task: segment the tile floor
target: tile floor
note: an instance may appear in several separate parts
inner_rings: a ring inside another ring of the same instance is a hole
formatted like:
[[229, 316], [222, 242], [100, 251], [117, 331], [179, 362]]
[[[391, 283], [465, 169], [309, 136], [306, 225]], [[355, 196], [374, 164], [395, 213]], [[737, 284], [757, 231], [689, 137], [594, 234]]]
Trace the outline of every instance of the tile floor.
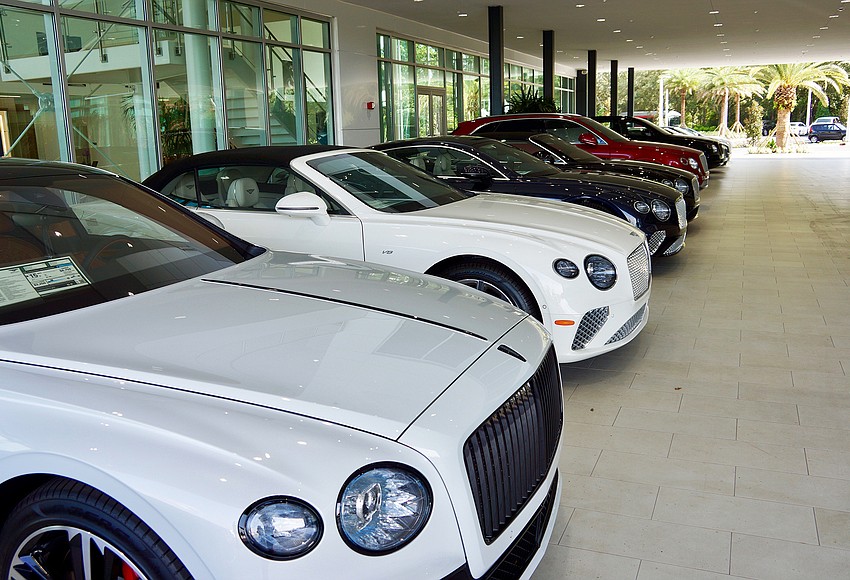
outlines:
[[737, 578], [776, 580], [850, 578], [850, 146], [819, 144], [805, 154], [782, 156], [736, 154], [728, 167], [712, 171], [710, 186], [703, 191], [700, 217], [690, 226], [686, 249], [677, 256], [655, 261], [650, 320], [643, 332], [628, 345], [608, 355], [562, 367], [565, 399], [564, 447], [561, 462], [564, 490], [553, 539], [533, 579], [690, 580]]

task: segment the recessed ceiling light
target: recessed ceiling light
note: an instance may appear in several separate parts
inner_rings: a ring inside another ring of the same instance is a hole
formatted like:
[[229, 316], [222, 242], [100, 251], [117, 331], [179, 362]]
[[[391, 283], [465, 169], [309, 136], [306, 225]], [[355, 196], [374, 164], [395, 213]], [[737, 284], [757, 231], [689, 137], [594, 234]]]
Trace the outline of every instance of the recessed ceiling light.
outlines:
[[818, 39], [822, 37], [819, 35], [815, 35], [811, 38], [816, 39]]
[[585, 4], [575, 4], [576, 8], [580, 8], [585, 7]]
[[721, 23], [716, 23], [712, 26], [717, 27], [721, 27], [724, 25]]
[[458, 17], [467, 17], [468, 15], [468, 13], [464, 12], [458, 12]]
[[824, 27], [820, 27], [820, 30], [828, 30], [829, 27], [827, 26], [822, 26]]
[[721, 33], [716, 35], [718, 37], [725, 37], [725, 34]]
[[732, 49], [726, 48], [721, 49], [725, 52], [727, 52], [731, 50]]
[[721, 45], [726, 44], [728, 44], [728, 41], [721, 41], [720, 43]]
[[636, 49], [643, 49], [644, 47], [643, 45], [640, 45], [636, 46]]
[[626, 42], [633, 42], [633, 39], [627, 39]]
[[719, 10], [713, 10], [709, 11], [710, 12], [708, 13], [713, 15], [715, 14], [719, 14]]
[[520, 35], [516, 36], [516, 39], [524, 39], [524, 36]]
[[833, 14], [835, 15], [830, 15], [829, 18], [837, 18], [840, 16], [837, 14]]
[[596, 18], [597, 22], [604, 22], [607, 20], [604, 18]]

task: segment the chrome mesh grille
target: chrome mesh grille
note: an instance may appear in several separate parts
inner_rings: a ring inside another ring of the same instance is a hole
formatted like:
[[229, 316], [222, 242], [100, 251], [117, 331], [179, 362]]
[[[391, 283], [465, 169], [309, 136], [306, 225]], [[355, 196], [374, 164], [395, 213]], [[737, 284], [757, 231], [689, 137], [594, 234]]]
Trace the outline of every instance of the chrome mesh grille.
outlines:
[[675, 203], [676, 212], [678, 219], [679, 228], [682, 229], [686, 227], [687, 223], [687, 215], [686, 205], [683, 197], [680, 196]]
[[663, 254], [665, 256], [669, 256], [674, 254], [681, 250], [685, 243], [685, 235], [683, 234], [666, 249]]
[[707, 159], [705, 154], [701, 152], [699, 156], [699, 159], [700, 165], [703, 171], [707, 172], [709, 168], [708, 169], [708, 164]]
[[607, 306], [591, 310], [584, 314], [576, 332], [572, 346], [572, 350], [581, 350], [593, 339], [607, 320], [609, 315], [609, 308]]
[[649, 253], [646, 245], [641, 244], [629, 256], [627, 260], [630, 278], [631, 278], [634, 299], [637, 300], [649, 289], [651, 276]]
[[647, 308], [645, 304], [641, 309], [630, 318], [605, 344], [611, 344], [617, 342], [626, 338], [638, 327], [644, 316]]
[[563, 421], [562, 389], [556, 355], [552, 347], [530, 380], [469, 436], [463, 448], [464, 459], [484, 541], [489, 545], [507, 527], [544, 480], [549, 470], [560, 440]]
[[650, 254], [654, 255], [655, 253], [666, 238], [666, 232], [662, 231], [656, 231], [647, 239]]

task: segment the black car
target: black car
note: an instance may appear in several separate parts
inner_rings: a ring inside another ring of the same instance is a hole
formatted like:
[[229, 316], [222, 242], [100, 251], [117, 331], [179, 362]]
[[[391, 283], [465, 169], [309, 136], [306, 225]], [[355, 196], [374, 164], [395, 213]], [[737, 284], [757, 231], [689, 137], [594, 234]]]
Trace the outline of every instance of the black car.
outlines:
[[700, 199], [698, 179], [693, 173], [680, 169], [655, 163], [629, 160], [604, 160], [550, 133], [492, 133], [487, 136], [528, 152], [563, 171], [591, 171], [608, 173], [651, 180], [673, 188], [683, 195], [686, 205], [688, 222], [698, 216]]
[[846, 136], [846, 127], [840, 123], [816, 123], [811, 125], [807, 136], [810, 142], [815, 143], [819, 141], [832, 140], [843, 140]]
[[690, 136], [673, 133], [645, 119], [626, 116], [595, 116], [594, 119], [629, 139], [666, 143], [688, 147], [704, 152], [710, 168], [725, 165], [730, 159], [730, 149], [727, 144], [709, 137]]
[[373, 147], [463, 189], [479, 192], [505, 193], [565, 201], [597, 209], [626, 220], [646, 234], [651, 254], [667, 256], [678, 253], [684, 245], [687, 226], [686, 207], [683, 196], [673, 188], [647, 180], [589, 171], [564, 172], [528, 153], [494, 139], [470, 136], [438, 136], [387, 142]]

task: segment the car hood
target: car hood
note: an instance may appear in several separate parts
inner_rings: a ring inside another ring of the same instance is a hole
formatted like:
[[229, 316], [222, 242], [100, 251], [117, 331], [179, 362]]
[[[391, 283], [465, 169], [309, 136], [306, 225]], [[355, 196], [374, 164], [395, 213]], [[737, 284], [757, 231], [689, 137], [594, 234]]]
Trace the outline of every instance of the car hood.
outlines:
[[628, 145], [642, 152], [650, 152], [667, 151], [670, 153], [677, 153], [681, 155], [687, 155], [698, 158], [702, 151], [693, 148], [671, 143], [667, 143], [640, 141], [627, 141]]
[[458, 227], [479, 227], [525, 235], [530, 237], [551, 239], [553, 235], [568, 244], [577, 239], [583, 240], [628, 254], [634, 250], [643, 234], [624, 220], [613, 217], [600, 211], [573, 204], [533, 197], [494, 193], [480, 193], [464, 200], [419, 212], [420, 215], [457, 222]]
[[609, 189], [613, 187], [619, 190], [625, 190], [633, 192], [639, 195], [660, 196], [673, 203], [680, 194], [672, 188], [644, 178], [607, 173], [597, 170], [583, 170], [565, 169], [562, 175], [553, 176], [549, 179], [567, 182], [578, 182], [585, 187], [594, 186], [602, 190]]
[[305, 255], [269, 252], [249, 261], [206, 276], [104, 304], [0, 328], [0, 359], [51, 369], [114, 379], [118, 389], [125, 380], [293, 412], [393, 438], [398, 437], [409, 424], [491, 346], [528, 315], [459, 285], [418, 274]]

